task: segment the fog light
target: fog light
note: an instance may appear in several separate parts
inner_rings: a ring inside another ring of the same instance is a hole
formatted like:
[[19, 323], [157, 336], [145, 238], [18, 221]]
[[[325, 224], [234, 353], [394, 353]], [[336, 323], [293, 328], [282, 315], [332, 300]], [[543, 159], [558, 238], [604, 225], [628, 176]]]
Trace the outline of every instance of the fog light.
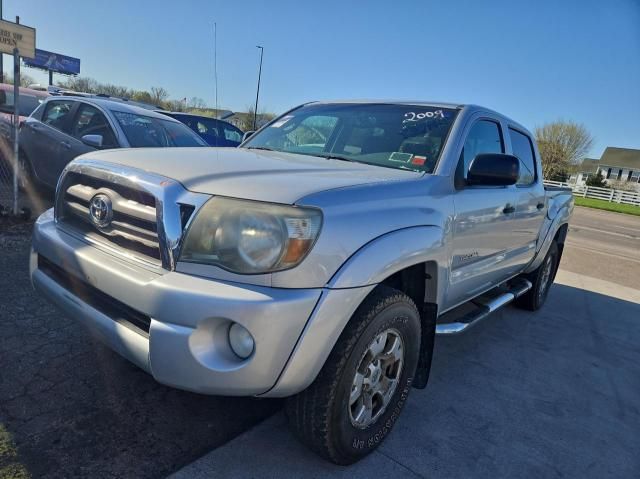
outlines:
[[248, 358], [253, 352], [255, 342], [248, 330], [238, 323], [234, 323], [229, 329], [229, 343], [234, 353], [241, 358], [244, 359]]

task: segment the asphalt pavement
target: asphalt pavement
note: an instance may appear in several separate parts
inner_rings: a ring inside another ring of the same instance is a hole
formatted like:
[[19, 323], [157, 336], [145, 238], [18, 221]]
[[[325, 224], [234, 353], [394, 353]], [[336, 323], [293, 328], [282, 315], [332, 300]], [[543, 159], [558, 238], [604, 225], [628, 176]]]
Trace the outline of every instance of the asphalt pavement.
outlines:
[[640, 289], [640, 216], [635, 216], [609, 212], [588, 208], [576, 207], [570, 223], [570, 228], [565, 250], [562, 267], [567, 270], [588, 276], [595, 277], [633, 288]]

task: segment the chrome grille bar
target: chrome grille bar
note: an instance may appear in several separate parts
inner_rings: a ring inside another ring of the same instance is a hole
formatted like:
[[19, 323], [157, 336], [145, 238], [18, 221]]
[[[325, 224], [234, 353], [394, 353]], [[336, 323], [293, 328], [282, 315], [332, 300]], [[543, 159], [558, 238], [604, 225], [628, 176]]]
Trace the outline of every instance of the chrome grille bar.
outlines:
[[[148, 264], [174, 271], [183, 234], [197, 210], [211, 195], [188, 192], [180, 183], [165, 177], [122, 165], [88, 159], [78, 159], [68, 165], [58, 183], [56, 194], [55, 216], [58, 226], [70, 230], [92, 244]], [[93, 199], [101, 193], [109, 198], [113, 216], [108, 225], [97, 226], [91, 217], [90, 205]]]

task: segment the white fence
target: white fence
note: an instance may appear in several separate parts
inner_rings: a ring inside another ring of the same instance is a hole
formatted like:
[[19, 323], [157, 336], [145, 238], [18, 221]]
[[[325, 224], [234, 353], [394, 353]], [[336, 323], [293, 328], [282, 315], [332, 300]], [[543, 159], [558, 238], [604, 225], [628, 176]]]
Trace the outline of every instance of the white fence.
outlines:
[[640, 206], [640, 193], [627, 191], [581, 185], [573, 185], [568, 183], [546, 180], [545, 179], [544, 184], [550, 186], [555, 186], [568, 187], [572, 189], [573, 195], [585, 198], [590, 198], [623, 204], [628, 204], [638, 206]]

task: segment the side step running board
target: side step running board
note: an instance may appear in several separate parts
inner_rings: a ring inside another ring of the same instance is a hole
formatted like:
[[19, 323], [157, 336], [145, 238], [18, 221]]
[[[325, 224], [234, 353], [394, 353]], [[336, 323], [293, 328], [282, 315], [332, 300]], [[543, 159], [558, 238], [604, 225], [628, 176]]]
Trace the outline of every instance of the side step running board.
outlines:
[[513, 283], [508, 290], [486, 300], [474, 300], [473, 302], [477, 305], [477, 309], [463, 315], [454, 322], [436, 324], [436, 334], [441, 335], [449, 335], [458, 334], [469, 329], [471, 327], [487, 317], [493, 312], [508, 304], [528, 291], [532, 288], [532, 283], [525, 279], [520, 279]]

